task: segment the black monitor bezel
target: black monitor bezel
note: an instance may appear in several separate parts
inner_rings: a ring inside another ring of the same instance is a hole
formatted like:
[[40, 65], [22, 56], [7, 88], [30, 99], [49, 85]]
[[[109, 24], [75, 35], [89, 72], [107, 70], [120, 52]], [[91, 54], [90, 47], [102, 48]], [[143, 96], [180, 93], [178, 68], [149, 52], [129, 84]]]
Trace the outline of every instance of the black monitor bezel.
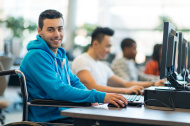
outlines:
[[190, 43], [188, 41], [188, 48], [187, 52], [188, 50], [187, 56], [188, 54], [187, 59], [188, 57], [187, 62], [188, 60], [187, 65], [187, 70], [190, 71]]
[[183, 39], [184, 41], [183, 37], [183, 33], [181, 32], [179, 32], [179, 36], [178, 49], [178, 63], [177, 72], [178, 74], [182, 74], [183, 70], [182, 59], [182, 53]]

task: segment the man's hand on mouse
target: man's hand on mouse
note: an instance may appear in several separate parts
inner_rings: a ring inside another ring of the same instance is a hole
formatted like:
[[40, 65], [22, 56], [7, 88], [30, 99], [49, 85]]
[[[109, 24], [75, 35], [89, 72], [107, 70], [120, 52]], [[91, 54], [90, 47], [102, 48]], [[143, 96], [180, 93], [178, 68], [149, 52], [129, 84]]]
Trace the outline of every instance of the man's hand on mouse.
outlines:
[[109, 103], [113, 104], [117, 107], [124, 106], [122, 107], [126, 106], [123, 104], [126, 104], [127, 106], [128, 103], [126, 98], [119, 94], [113, 93], [106, 93], [104, 100], [104, 103]]

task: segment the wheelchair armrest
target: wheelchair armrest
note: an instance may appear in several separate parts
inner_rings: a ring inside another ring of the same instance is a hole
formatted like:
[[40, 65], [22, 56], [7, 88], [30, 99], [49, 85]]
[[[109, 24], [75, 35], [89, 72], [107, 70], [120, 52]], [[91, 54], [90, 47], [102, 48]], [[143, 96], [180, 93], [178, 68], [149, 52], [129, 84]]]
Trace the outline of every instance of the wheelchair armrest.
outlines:
[[87, 106], [91, 106], [91, 103], [86, 102], [78, 103], [66, 101], [57, 100], [45, 99], [35, 99], [30, 101], [32, 105], [33, 104], [46, 105], [54, 105], [69, 106], [80, 106], [84, 107]]

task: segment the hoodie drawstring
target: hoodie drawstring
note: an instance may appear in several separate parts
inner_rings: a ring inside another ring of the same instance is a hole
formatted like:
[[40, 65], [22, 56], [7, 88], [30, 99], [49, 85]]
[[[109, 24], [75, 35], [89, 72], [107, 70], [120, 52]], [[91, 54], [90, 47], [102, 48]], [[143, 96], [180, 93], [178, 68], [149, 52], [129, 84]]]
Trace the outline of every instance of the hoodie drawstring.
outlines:
[[70, 86], [71, 85], [70, 80], [69, 73], [68, 75], [67, 67], [65, 59], [63, 59], [62, 64], [62, 68], [63, 70], [63, 66], [64, 64], [66, 71], [67, 75], [67, 79]]
[[[68, 85], [71, 85], [70, 80], [70, 78], [67, 70], [66, 63], [65, 59], [63, 59], [62, 63], [61, 60], [60, 60], [62, 67], [63, 70], [63, 64], [65, 66], [66, 74], [68, 83], [70, 84]], [[61, 77], [61, 76], [58, 71], [58, 67], [56, 58], [55, 57], [55, 62], [58, 74], [60, 75], [60, 79]]]

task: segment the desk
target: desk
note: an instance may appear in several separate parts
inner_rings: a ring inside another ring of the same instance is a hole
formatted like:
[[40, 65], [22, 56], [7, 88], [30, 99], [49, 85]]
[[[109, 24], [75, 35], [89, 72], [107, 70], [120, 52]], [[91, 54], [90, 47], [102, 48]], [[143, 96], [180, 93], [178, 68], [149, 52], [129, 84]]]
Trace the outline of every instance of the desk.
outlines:
[[190, 126], [190, 109], [182, 109], [176, 108], [176, 110], [174, 111], [166, 111], [149, 109], [144, 107], [145, 106], [139, 107], [135, 107], [129, 106], [126, 108], [118, 108], [110, 107], [108, 108], [106, 104], [102, 105], [89, 107], [77, 108], [72, 108], [61, 111], [61, 115], [64, 116], [72, 117], [76, 120], [74, 120], [74, 124], [77, 126], [86, 126], [90, 126], [94, 125], [94, 126], [98, 125], [103, 126], [121, 126], [119, 125], [125, 126], [127, 123], [127, 126], [131, 126], [131, 125], [135, 126], [140, 125], [138, 126], [151, 125], [160, 125], [181, 126]]

